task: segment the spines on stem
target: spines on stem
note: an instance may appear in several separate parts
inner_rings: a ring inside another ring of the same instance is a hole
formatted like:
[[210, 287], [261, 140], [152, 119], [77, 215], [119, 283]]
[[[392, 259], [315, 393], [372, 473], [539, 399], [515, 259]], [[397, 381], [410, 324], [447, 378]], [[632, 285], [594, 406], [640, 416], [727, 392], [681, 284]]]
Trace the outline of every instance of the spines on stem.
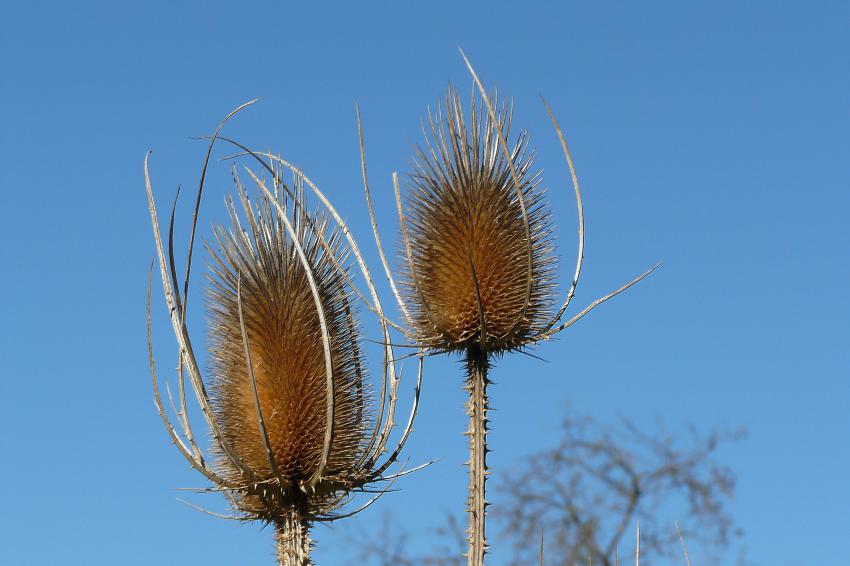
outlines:
[[311, 566], [310, 553], [312, 549], [312, 542], [309, 535], [309, 522], [305, 520], [302, 510], [297, 506], [292, 506], [284, 516], [275, 521], [275, 534], [278, 562], [279, 566]]
[[469, 427], [467, 434], [469, 438], [470, 458], [468, 463], [469, 471], [469, 493], [467, 501], [467, 512], [469, 516], [467, 562], [468, 566], [483, 566], [487, 547], [485, 524], [487, 504], [486, 497], [486, 481], [489, 474], [487, 463], [488, 448], [487, 443], [489, 402], [487, 392], [489, 383], [488, 372], [490, 363], [487, 354], [478, 347], [468, 349], [466, 360], [467, 378], [466, 388], [468, 393], [467, 412], [469, 419]]

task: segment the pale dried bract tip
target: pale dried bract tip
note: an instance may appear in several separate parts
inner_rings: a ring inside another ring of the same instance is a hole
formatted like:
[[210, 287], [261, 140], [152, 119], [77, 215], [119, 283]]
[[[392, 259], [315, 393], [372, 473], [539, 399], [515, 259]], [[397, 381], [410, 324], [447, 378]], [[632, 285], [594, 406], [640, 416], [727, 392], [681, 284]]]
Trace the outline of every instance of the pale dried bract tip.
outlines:
[[466, 115], [460, 94], [450, 85], [443, 104], [428, 116], [428, 127], [424, 129], [427, 146], [418, 148], [406, 196], [404, 285], [412, 321], [420, 342], [437, 351], [465, 351], [475, 347], [492, 354], [520, 348], [537, 340], [554, 314], [557, 261], [553, 249], [551, 216], [538, 173], [533, 171], [533, 155], [529, 148], [527, 132], [521, 132], [512, 143], [508, 156], [499, 141], [510, 137], [512, 106], [492, 99], [493, 117], [473, 90]]

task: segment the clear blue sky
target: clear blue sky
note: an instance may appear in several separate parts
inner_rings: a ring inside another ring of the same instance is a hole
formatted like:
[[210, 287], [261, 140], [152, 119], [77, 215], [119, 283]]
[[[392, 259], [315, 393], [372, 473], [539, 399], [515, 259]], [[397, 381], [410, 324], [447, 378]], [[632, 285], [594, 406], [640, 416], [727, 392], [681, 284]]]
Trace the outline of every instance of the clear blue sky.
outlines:
[[[551, 363], [520, 357], [506, 359], [495, 369], [493, 466], [496, 477], [547, 443], [567, 402], [606, 421], [623, 414], [644, 422], [750, 427], [749, 439], [719, 454], [740, 473], [734, 513], [754, 563], [768, 565], [850, 564], [846, 540], [850, 527], [850, 255], [850, 112], [850, 13], [845, 2], [723, 1], [708, 2], [344, 3], [104, 2], [8, 2], [0, 24], [0, 104], [5, 116], [0, 138], [1, 279], [0, 482], [3, 486], [0, 561], [3, 565], [272, 564], [271, 532], [206, 517], [177, 502], [174, 488], [204, 486], [169, 444], [151, 402], [144, 336], [144, 291], [153, 248], [143, 189], [142, 159], [149, 147], [158, 202], [164, 208], [178, 184], [195, 184], [203, 147], [188, 137], [209, 133], [227, 111], [249, 98], [264, 98], [228, 131], [252, 145], [282, 152], [309, 172], [347, 215], [364, 244], [370, 244], [359, 178], [354, 101], [363, 106], [371, 173], [388, 239], [393, 234], [389, 173], [405, 169], [426, 105], [435, 103], [449, 80], [465, 87], [469, 81], [456, 47], [464, 47], [488, 85], [496, 84], [517, 101], [516, 123], [530, 130], [561, 231], [562, 278], [567, 281], [573, 263], [575, 218], [564, 163], [537, 94], [543, 92], [563, 122], [583, 184], [588, 227], [585, 273], [575, 304], [583, 305], [660, 259], [664, 269], [537, 352]], [[347, 525], [318, 530], [320, 564], [345, 564], [351, 533], [375, 523], [390, 509], [415, 528], [426, 528], [462, 504], [465, 481], [462, 396], [456, 363], [442, 359], [430, 364], [420, 421], [408, 453], [414, 461], [441, 456], [434, 468], [400, 483], [403, 489]], [[162, 301], [154, 301], [160, 368], [172, 367], [173, 349]], [[221, 195], [229, 190], [223, 165], [216, 165], [203, 226], [216, 219]], [[216, 498], [197, 496], [194, 501], [222, 509]], [[373, 246], [366, 245], [372, 265], [379, 266]]]

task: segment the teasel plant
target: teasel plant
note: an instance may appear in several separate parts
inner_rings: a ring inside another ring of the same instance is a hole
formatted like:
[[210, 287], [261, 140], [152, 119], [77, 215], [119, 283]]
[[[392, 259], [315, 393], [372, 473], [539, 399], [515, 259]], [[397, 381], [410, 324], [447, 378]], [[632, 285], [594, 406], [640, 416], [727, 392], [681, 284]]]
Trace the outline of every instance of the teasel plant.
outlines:
[[[178, 273], [174, 249], [176, 197], [168, 224], [167, 253], [164, 248], [146, 156], [144, 174], [158, 264], [166, 302], [179, 351], [175, 395], [166, 380], [170, 412], [164, 404], [153, 353], [150, 306], [151, 277], [148, 284], [147, 319], [149, 357], [155, 406], [173, 443], [186, 460], [212, 484], [202, 491], [222, 492], [235, 511], [233, 515], [212, 514], [241, 521], [259, 521], [274, 527], [279, 565], [300, 566], [311, 564], [311, 526], [355, 515], [375, 502], [396, 478], [422, 467], [390, 472], [411, 432], [419, 401], [423, 356], [418, 357], [418, 370], [409, 417], [394, 448], [390, 444], [399, 394], [400, 372], [378, 294], [362, 255], [346, 224], [321, 191], [302, 171], [278, 156], [261, 155], [219, 134], [226, 121], [253, 101], [229, 113], [210, 140], [196, 197], [184, 272]], [[246, 167], [259, 195], [253, 204], [234, 166], [233, 175], [237, 198], [225, 198], [230, 227], [218, 226], [207, 248], [211, 257], [207, 301], [211, 379], [202, 377], [187, 323], [189, 284], [198, 217], [209, 160], [216, 141], [226, 139], [263, 167], [262, 175]], [[382, 332], [383, 366], [378, 399], [369, 384], [356, 299], [358, 292], [376, 315]], [[191, 422], [187, 388], [193, 393], [212, 441], [205, 451]], [[356, 263], [369, 289], [371, 300], [355, 289], [351, 263]], [[305, 184], [319, 199], [323, 206], [308, 211]], [[359, 493], [374, 494], [366, 503], [352, 509], [352, 499]], [[293, 174], [291, 185], [284, 181], [284, 170]]]
[[574, 275], [565, 299], [558, 305], [552, 218], [539, 173], [535, 171], [527, 132], [521, 132], [513, 142], [509, 142], [513, 107], [488, 94], [466, 55], [460, 51], [474, 82], [467, 115], [459, 93], [450, 85], [444, 101], [423, 123], [424, 147], [418, 145], [404, 197], [401, 192], [398, 172], [391, 175], [401, 234], [401, 274], [394, 278], [378, 231], [366, 169], [363, 130], [358, 111], [363, 184], [375, 239], [386, 275], [405, 322], [405, 334], [415, 348], [425, 349], [428, 355], [446, 353], [464, 356], [466, 376], [469, 451], [469, 491], [466, 507], [468, 518], [466, 559], [469, 566], [483, 566], [488, 547], [486, 536], [488, 427], [490, 369], [494, 360], [511, 352], [523, 352], [569, 328], [596, 307], [641, 281], [656, 269], [657, 265], [614, 291], [595, 300], [566, 321], [564, 316], [575, 294], [582, 269], [585, 241], [584, 210], [578, 178], [566, 140], [551, 108], [543, 101], [566, 159], [578, 211], [578, 252]]

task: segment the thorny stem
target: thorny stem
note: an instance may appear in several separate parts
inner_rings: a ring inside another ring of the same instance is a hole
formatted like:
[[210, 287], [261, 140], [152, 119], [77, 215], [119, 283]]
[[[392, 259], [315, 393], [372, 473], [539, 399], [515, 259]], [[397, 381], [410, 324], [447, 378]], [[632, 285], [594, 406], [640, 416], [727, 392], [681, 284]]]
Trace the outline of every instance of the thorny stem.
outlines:
[[469, 495], [467, 501], [467, 511], [469, 516], [467, 566], [483, 566], [487, 546], [485, 532], [485, 518], [487, 503], [485, 497], [486, 478], [489, 473], [487, 466], [487, 423], [488, 399], [487, 395], [489, 360], [486, 352], [476, 345], [467, 349], [467, 381], [466, 388], [468, 392], [467, 410], [470, 420], [468, 432], [470, 449], [469, 470]]
[[304, 519], [300, 507], [294, 507], [288, 511], [286, 516], [278, 520], [275, 525], [278, 561], [280, 566], [313, 566], [309, 556], [311, 547], [311, 541], [309, 537], [309, 522]]

